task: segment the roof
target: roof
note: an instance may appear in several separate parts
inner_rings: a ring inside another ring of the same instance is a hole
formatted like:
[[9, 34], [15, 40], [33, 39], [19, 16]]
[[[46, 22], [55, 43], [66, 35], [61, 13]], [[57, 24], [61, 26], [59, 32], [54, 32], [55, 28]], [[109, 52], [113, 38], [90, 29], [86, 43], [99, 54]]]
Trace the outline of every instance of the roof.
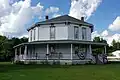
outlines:
[[107, 44], [105, 43], [100, 43], [91, 41], [87, 41], [77, 40], [44, 40], [42, 41], [37, 41], [24, 43], [14, 46], [14, 48], [24, 45], [29, 45], [42, 44], [64, 44], [62, 43], [67, 44], [65, 43], [69, 44], [67, 43], [72, 44], [87, 44], [96, 45], [103, 46], [107, 46]]
[[93, 25], [82, 20], [77, 19], [68, 15], [62, 15], [64, 16], [60, 16], [55, 18], [49, 19], [45, 21], [38, 22], [32, 25], [33, 26], [29, 28], [28, 31], [33, 28], [37, 26], [38, 25], [52, 24], [53, 22], [53, 24], [56, 23], [61, 23], [65, 22], [63, 23], [68, 22], [75, 24], [85, 25], [90, 27], [93, 28]]

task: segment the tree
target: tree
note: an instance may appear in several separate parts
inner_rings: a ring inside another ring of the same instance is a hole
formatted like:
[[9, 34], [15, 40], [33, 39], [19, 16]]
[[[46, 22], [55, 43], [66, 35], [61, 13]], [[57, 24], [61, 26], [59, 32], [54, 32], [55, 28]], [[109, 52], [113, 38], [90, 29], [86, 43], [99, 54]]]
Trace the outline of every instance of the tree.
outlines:
[[12, 57], [13, 59], [14, 55], [14, 51], [13, 47], [16, 45], [20, 44], [21, 43], [27, 42], [28, 40], [29, 39], [24, 37], [19, 39], [20, 38], [14, 38], [16, 37], [9, 39], [8, 38], [4, 36], [0, 36], [0, 61], [10, 61]]
[[113, 46], [115, 46], [116, 42], [113, 38], [112, 45]]
[[93, 42], [101, 42], [100, 37], [95, 37], [93, 40]]
[[102, 38], [101, 38], [100, 42], [108, 44], [107, 43], [107, 41]]
[[112, 43], [113, 51], [118, 50], [120, 50], [120, 42], [117, 42], [113, 39]]
[[108, 42], [102, 38], [98, 37], [95, 37], [93, 40], [93, 42], [97, 42], [106, 43]]
[[[100, 46], [94, 46], [92, 47], [93, 48], [93, 53], [94, 55], [97, 55], [97, 54], [102, 53], [103, 47]], [[107, 44], [107, 41], [102, 38], [99, 37], [96, 37], [93, 39], [93, 42], [98, 42], [98, 43], [106, 43]], [[97, 54], [96, 53], [97, 53]]]

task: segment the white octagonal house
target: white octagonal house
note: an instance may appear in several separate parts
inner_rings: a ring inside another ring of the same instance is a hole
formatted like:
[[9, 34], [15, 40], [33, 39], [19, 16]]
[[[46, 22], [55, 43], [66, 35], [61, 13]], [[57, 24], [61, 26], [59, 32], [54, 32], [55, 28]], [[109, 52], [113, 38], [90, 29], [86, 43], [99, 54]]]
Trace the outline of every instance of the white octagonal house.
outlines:
[[[96, 63], [94, 58], [92, 54], [92, 46], [94, 45], [103, 47], [103, 53], [101, 54], [106, 54], [106, 45], [108, 44], [103, 43], [99, 43], [91, 41], [91, 34], [93, 30], [93, 25], [84, 21], [84, 19], [82, 16], [81, 20], [74, 18], [68, 15], [65, 15], [50, 19], [46, 15], [46, 20], [41, 22], [38, 22], [33, 25], [28, 29], [29, 37], [29, 42], [20, 44], [15, 46], [14, 45], [15, 53], [15, 62], [18, 61], [22, 61], [26, 63], [24, 64], [28, 64], [31, 62], [35, 62], [38, 64], [42, 64], [43, 62], [47, 62], [51, 64], [57, 63], [60, 64], [81, 64], [92, 63], [92, 62]], [[105, 60], [101, 60], [102, 63]]]

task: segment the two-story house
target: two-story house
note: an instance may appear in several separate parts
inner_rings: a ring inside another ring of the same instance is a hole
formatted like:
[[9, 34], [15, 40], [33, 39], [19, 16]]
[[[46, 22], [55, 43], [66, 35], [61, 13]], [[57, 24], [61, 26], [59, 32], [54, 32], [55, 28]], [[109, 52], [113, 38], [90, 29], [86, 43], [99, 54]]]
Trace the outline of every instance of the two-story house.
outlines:
[[102, 46], [103, 48], [103, 54], [106, 54], [106, 45], [108, 44], [102, 43], [98, 43], [91, 41], [91, 34], [93, 31], [93, 25], [89, 23], [85, 22], [83, 17], [79, 20], [70, 16], [66, 15], [64, 15], [62, 16], [50, 19], [46, 15], [46, 20], [41, 22], [38, 22], [34, 24], [28, 29], [29, 35], [29, 42], [20, 44], [14, 47], [15, 49], [15, 61], [24, 61], [26, 64], [30, 62], [34, 62], [41, 63], [45, 61], [46, 61], [51, 64], [55, 63], [54, 62], [62, 64], [84, 64], [90, 62], [95, 61], [93, 56], [92, 55], [92, 46], [95, 45]]

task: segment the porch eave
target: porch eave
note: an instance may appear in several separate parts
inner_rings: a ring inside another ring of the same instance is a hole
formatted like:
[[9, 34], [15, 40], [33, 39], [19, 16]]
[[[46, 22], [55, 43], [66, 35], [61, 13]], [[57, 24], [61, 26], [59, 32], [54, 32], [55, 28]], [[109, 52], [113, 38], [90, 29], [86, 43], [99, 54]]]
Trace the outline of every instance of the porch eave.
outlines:
[[90, 41], [76, 40], [44, 40], [40, 41], [36, 41], [24, 43], [19, 44], [13, 47], [14, 48], [21, 46], [28, 45], [42, 44], [84, 44], [97, 45], [101, 46], [105, 46], [109, 45], [105, 43], [101, 43]]

